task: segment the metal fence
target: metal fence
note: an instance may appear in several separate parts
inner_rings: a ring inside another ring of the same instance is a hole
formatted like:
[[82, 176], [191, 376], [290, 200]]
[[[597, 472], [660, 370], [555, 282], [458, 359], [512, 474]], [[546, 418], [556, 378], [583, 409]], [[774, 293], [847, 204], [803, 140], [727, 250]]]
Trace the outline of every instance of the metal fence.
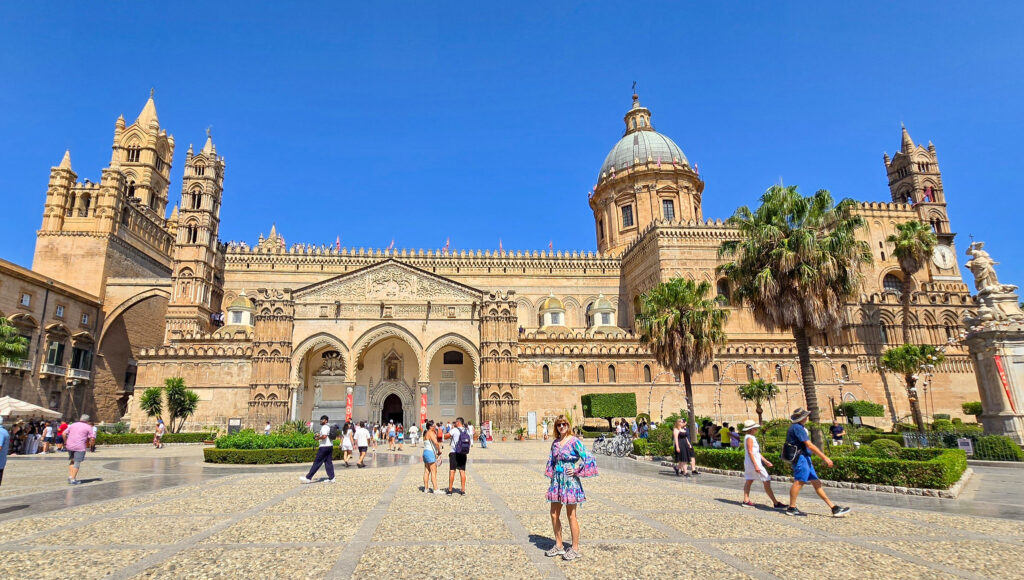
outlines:
[[979, 435], [973, 432], [969, 433], [950, 431], [911, 432], [902, 432], [903, 446], [909, 448], [958, 448], [964, 450], [969, 459], [996, 461], [1024, 461], [1024, 451], [1007, 437], [989, 436]]

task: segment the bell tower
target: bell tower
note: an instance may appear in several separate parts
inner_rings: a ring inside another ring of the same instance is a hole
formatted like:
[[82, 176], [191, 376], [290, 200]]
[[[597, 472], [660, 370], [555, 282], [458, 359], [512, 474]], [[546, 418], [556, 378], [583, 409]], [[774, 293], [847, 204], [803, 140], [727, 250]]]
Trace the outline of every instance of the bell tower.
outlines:
[[165, 218], [168, 201], [169, 175], [173, 156], [174, 138], [160, 128], [153, 96], [152, 89], [149, 98], [135, 121], [126, 128], [123, 116], [116, 121], [111, 167], [119, 167], [124, 176], [127, 198], [130, 203], [135, 198], [140, 199], [139, 204], [161, 218]]
[[170, 340], [186, 332], [210, 332], [211, 313], [220, 312], [223, 294], [224, 248], [218, 241], [219, 217], [222, 200], [225, 160], [218, 155], [208, 129], [206, 142], [199, 154], [194, 154], [191, 145], [187, 151], [183, 181], [181, 205], [173, 218], [175, 233], [172, 273], [172, 295], [167, 313], [166, 339]]

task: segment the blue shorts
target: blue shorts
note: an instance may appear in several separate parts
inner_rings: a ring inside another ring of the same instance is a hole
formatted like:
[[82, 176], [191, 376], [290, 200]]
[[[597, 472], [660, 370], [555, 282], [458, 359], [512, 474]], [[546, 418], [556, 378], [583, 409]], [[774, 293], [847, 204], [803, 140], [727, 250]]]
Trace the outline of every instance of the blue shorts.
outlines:
[[818, 480], [819, 478], [810, 459], [807, 455], [801, 454], [793, 465], [794, 480], [806, 483], [814, 480]]
[[433, 450], [429, 449], [425, 449], [423, 453], [423, 460], [425, 464], [431, 464], [436, 462], [436, 456]]

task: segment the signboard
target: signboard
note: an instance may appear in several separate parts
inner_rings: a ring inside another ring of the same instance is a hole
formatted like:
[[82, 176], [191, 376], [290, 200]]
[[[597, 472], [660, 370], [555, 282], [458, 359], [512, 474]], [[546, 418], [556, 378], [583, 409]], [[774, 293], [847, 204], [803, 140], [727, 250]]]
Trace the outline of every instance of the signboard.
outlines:
[[537, 434], [537, 413], [534, 411], [529, 411], [528, 414], [528, 433], [531, 437], [535, 437]]
[[957, 441], [958, 447], [965, 452], [967, 456], [973, 456], [973, 443], [971, 439], [967, 438], [958, 438]]
[[420, 425], [424, 425], [427, 420], [428, 393], [421, 393], [420, 402], [420, 412], [419, 421]]
[[493, 441], [492, 432], [492, 421], [489, 420], [482, 423], [482, 429], [485, 436], [488, 441]]
[[228, 434], [231, 435], [236, 434], [241, 430], [242, 424], [242, 418], [228, 418]]
[[1008, 378], [1001, 360], [1001, 355], [994, 355], [993, 357], [997, 370], [999, 376], [1011, 408], [1014, 413], [1016, 413], [1015, 405], [1009, 388]]
[[352, 417], [353, 397], [352, 392], [348, 392], [346, 396], [346, 413], [345, 417], [346, 421], [350, 421]]

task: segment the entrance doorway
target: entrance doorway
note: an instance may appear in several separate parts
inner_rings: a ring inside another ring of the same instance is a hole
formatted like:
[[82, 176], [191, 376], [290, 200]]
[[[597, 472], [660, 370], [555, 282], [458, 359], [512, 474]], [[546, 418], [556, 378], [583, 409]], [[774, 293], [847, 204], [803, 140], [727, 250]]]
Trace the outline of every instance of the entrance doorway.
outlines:
[[386, 424], [390, 421], [397, 425], [403, 423], [404, 419], [402, 403], [400, 397], [396, 394], [392, 394], [387, 396], [383, 402], [381, 420], [382, 424]]

